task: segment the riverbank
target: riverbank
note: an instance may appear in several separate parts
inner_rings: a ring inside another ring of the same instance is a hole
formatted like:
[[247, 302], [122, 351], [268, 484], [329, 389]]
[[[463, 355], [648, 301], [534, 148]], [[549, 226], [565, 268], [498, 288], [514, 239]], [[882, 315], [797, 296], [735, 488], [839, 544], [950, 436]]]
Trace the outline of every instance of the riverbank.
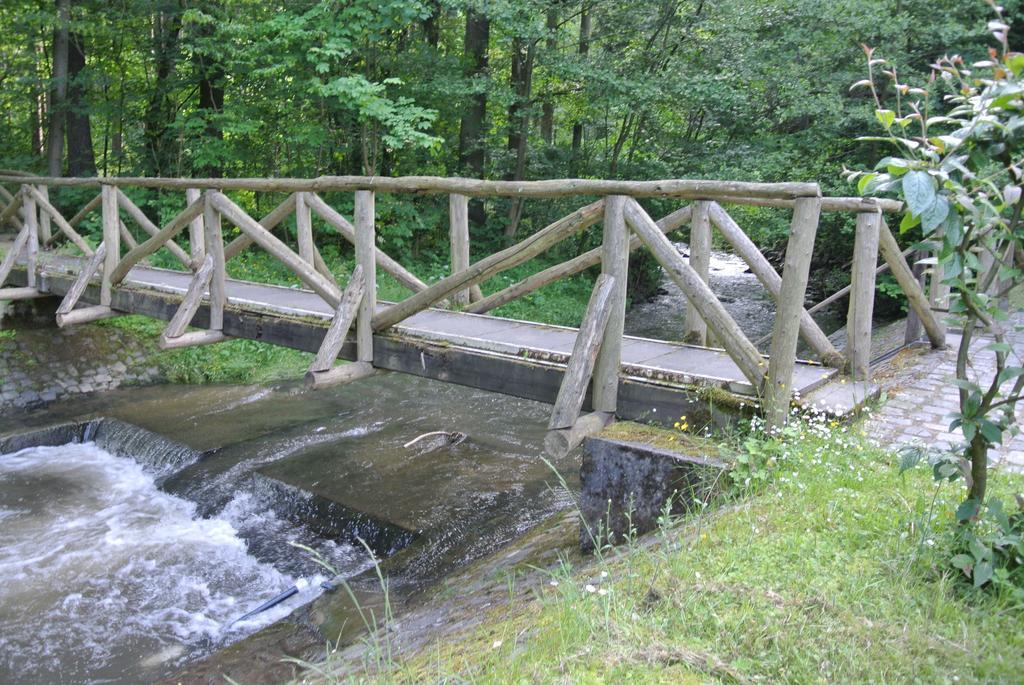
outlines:
[[[515, 559], [492, 575], [492, 603], [469, 628], [459, 624], [421, 644], [404, 627], [417, 625], [416, 617], [399, 619], [383, 639], [340, 652], [316, 667], [320, 682], [347, 682], [355, 662], [371, 682], [677, 682], [681, 683], [828, 682], [1015, 683], [1024, 669], [1024, 633], [1020, 632], [1021, 608], [1008, 594], [973, 589], [949, 563], [948, 534], [956, 522], [934, 512], [949, 512], [962, 495], [959, 485], [935, 485], [926, 466], [900, 476], [895, 454], [863, 437], [864, 424], [842, 427], [817, 423], [792, 434], [786, 442], [746, 442], [768, 484], [731, 506], [672, 525], [598, 559], [584, 560], [569, 553], [554, 563]], [[996, 471], [992, 477], [994, 495], [1005, 497], [1024, 488], [1024, 478]], [[457, 615], [467, 577], [448, 582], [447, 613]]]

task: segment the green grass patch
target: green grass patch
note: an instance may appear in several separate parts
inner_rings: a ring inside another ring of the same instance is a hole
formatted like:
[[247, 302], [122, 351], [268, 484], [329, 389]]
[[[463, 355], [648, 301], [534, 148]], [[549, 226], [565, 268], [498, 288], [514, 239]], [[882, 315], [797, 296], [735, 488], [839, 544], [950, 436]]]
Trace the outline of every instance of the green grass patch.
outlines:
[[[533, 601], [499, 602], [481, 627], [453, 642], [450, 637], [394, 662], [388, 672], [365, 677], [383, 682], [762, 683], [1000, 683], [1019, 682], [1024, 669], [1024, 639], [1021, 610], [1008, 595], [974, 589], [950, 563], [949, 533], [956, 524], [949, 513], [964, 494], [957, 485], [935, 485], [926, 467], [899, 476], [895, 455], [865, 440], [858, 427], [833, 426], [822, 421], [789, 431], [785, 440], [770, 440], [759, 449], [772, 453], [771, 479], [728, 507], [671, 525], [653, 534], [654, 544], [635, 544], [607, 553], [606, 559], [555, 568]], [[995, 473], [992, 493], [1005, 495], [1024, 486], [1021, 478]], [[744, 450], [749, 437], [722, 449]]]
[[[312, 355], [292, 349], [250, 340], [236, 339], [217, 344], [156, 352], [151, 360], [159, 367], [165, 379], [170, 382], [195, 384], [212, 383], [236, 383], [249, 384], [301, 378], [311, 362]], [[143, 316], [133, 315], [100, 321], [90, 325], [116, 327], [154, 345], [167, 323]]]

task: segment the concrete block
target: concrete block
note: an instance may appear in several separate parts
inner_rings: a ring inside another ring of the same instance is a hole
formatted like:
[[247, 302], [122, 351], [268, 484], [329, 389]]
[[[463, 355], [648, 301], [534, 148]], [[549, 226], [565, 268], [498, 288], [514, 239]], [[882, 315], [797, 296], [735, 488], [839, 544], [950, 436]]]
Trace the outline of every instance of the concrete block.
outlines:
[[643, 444], [598, 437], [589, 438], [584, 442], [581, 472], [581, 546], [586, 552], [594, 549], [594, 542], [618, 544], [626, 540], [630, 533], [638, 535], [655, 529], [662, 514], [668, 507], [673, 514], [685, 513], [696, 501], [708, 498], [726, 467], [725, 463], [713, 457], [677, 453]]

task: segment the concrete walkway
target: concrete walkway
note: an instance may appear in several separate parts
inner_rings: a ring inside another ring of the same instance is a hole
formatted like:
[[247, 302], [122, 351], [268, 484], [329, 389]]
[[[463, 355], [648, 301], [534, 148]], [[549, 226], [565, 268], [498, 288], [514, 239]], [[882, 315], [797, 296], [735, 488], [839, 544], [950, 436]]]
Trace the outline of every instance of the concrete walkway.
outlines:
[[[888, 398], [879, 410], [875, 411], [869, 423], [869, 433], [883, 444], [895, 445], [916, 442], [932, 448], [942, 448], [963, 440], [962, 431], [949, 432], [950, 415], [959, 409], [958, 388], [950, 382], [956, 375], [956, 357], [961, 335], [949, 333], [947, 350], [906, 350], [878, 368], [874, 379], [882, 388]], [[976, 381], [990, 382], [994, 374], [995, 352], [984, 349], [992, 340], [977, 335], [971, 346], [970, 371]], [[1006, 435], [1000, 449], [992, 454], [993, 462], [1011, 470], [1024, 472], [1024, 435]], [[1007, 335], [1019, 360], [1024, 358], [1024, 333], [1017, 332]], [[1007, 327], [1024, 324], [1024, 313], [1016, 311]], [[1017, 424], [1024, 427], [1024, 405], [1017, 408]]]

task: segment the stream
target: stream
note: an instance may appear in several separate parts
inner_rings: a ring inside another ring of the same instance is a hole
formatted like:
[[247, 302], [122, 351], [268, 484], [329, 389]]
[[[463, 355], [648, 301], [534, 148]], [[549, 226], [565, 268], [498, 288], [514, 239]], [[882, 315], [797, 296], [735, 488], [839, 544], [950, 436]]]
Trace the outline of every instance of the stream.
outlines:
[[[373, 558], [357, 539], [365, 539], [379, 560], [410, 548], [388, 572], [396, 600], [434, 584], [448, 573], [493, 551], [572, 502], [540, 456], [548, 406], [400, 374], [384, 374], [349, 386], [309, 394], [289, 384], [272, 387], [208, 386], [156, 386], [120, 389], [53, 404], [33, 412], [0, 416], [0, 435], [43, 425], [103, 417], [99, 428], [87, 429], [83, 442], [16, 450], [0, 456], [0, 683], [135, 683], [155, 681], [254, 632], [316, 598], [325, 577], [353, 578], [373, 567]], [[251, 620], [233, 623], [240, 616], [298, 582], [304, 591]], [[406, 444], [421, 434], [439, 430], [464, 432], [468, 438], [457, 445]], [[556, 465], [574, 483], [576, 468], [571, 457]]]
[[[88, 426], [66, 443], [16, 449], [0, 456], [0, 683], [135, 683], [157, 681], [317, 599], [326, 577], [357, 579], [373, 572], [374, 559], [392, 561], [388, 578], [396, 597], [409, 596], [513, 540], [554, 513], [572, 506], [572, 500], [541, 455], [550, 406], [406, 375], [385, 373], [349, 385], [310, 394], [289, 383], [272, 386], [150, 386], [111, 390], [0, 415], [0, 435], [63, 422]], [[774, 306], [739, 258], [715, 251], [711, 264], [711, 286], [751, 340], [771, 331]], [[680, 339], [686, 299], [667, 278], [655, 299], [634, 306], [626, 317], [627, 334], [673, 340]], [[242, 623], [235, 619], [294, 585], [301, 591], [278, 606]], [[54, 345], [52, 329], [28, 327], [17, 331], [21, 344]], [[578, 478], [578, 459], [574, 454], [553, 464], [572, 489]], [[462, 442], [428, 441], [408, 446], [420, 434], [454, 430], [467, 436]], [[68, 355], [86, 354], [71, 336], [60, 339]]]
[[[750, 340], [755, 342], [772, 332], [775, 310], [774, 301], [740, 257], [728, 252], [712, 251], [710, 260], [709, 285], [725, 308]], [[687, 301], [679, 287], [663, 273], [657, 293], [650, 300], [633, 305], [626, 315], [625, 334], [663, 340], [682, 340]], [[815, 319], [828, 336], [845, 324], [842, 312], [831, 307], [815, 314]], [[686, 257], [690, 253], [687, 243], [675, 243], [677, 250]], [[801, 353], [808, 353], [801, 340]], [[760, 346], [763, 352], [768, 348], [766, 343]]]

